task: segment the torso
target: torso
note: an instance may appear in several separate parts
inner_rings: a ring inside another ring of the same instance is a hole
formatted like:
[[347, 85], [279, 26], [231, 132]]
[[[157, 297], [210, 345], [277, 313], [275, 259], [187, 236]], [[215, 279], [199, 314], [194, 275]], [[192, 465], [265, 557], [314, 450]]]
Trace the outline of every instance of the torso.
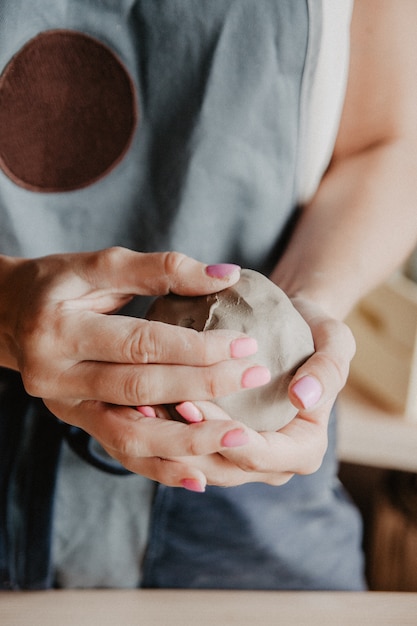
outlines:
[[[193, 0], [77, 2], [68, 0], [3, 0], [0, 9], [0, 62], [3, 69], [12, 61], [31, 86], [29, 108], [23, 91], [6, 69], [0, 87], [0, 133], [9, 139], [0, 144], [0, 252], [11, 255], [32, 256], [121, 245], [144, 251], [176, 249], [207, 262], [232, 262], [268, 273], [280, 255], [279, 237], [300, 201], [312, 195], [330, 157], [345, 89], [351, 0], [337, 4], [332, 1], [212, 0], [207, 4]], [[141, 578], [141, 555], [145, 546], [152, 487], [141, 477], [130, 477], [124, 487], [142, 501], [142, 518], [132, 519], [132, 511], [120, 506], [119, 529], [100, 512], [102, 504], [93, 497], [106, 477], [88, 467], [88, 482], [73, 478], [83, 472], [81, 460], [73, 474], [74, 457], [66, 451], [60, 473], [55, 528], [55, 565], [68, 587], [77, 582], [79, 561], [69, 558], [65, 543], [71, 536], [82, 559], [91, 537], [76, 535], [80, 510], [71, 506], [74, 484], [85, 489], [79, 501], [89, 502], [91, 516], [101, 520], [101, 541], [91, 548], [91, 559], [99, 563], [101, 546], [130, 529], [138, 544], [138, 559], [126, 579], [118, 575], [121, 586], [130, 586]], [[107, 581], [97, 581], [93, 573], [82, 581], [84, 587]], [[339, 56], [328, 54], [337, 32]], [[105, 140], [97, 149], [101, 123]], [[234, 490], [220, 492], [225, 503]], [[10, 139], [18, 132], [18, 151]], [[93, 93], [84, 93], [90, 81], [94, 86]], [[56, 78], [52, 87], [45, 80], [52, 75]], [[108, 571], [115, 570], [109, 552]], [[338, 76], [337, 84], [322, 77]], [[142, 314], [140, 302], [134, 314]], [[53, 44], [50, 55], [46, 43]]]

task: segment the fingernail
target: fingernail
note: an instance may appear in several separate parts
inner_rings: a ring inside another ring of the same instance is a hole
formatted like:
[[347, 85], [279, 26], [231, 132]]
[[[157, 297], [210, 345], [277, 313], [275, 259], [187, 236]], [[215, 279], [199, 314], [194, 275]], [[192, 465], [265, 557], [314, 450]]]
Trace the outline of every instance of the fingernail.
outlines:
[[186, 478], [179, 481], [183, 488], [184, 488], [191, 491], [201, 493], [205, 492], [205, 487], [197, 479], [193, 479]]
[[156, 413], [152, 406], [138, 406], [137, 408], [136, 406], [136, 410], [146, 417], [156, 417]]
[[249, 442], [249, 438], [248, 433], [241, 429], [235, 429], [226, 433], [223, 437], [221, 443], [225, 447], [237, 447], [245, 445]]
[[263, 366], [255, 366], [248, 369], [244, 372], [241, 382], [243, 388], [255, 388], [267, 384], [271, 379], [271, 375], [269, 369]]
[[256, 339], [248, 337], [249, 338], [239, 338], [232, 341], [231, 346], [231, 356], [234, 358], [240, 358], [252, 355], [256, 353], [258, 349], [258, 344]]
[[199, 409], [190, 401], [186, 401], [179, 404], [175, 407], [178, 413], [186, 420], [193, 423], [197, 422], [201, 422], [203, 420], [203, 416]]
[[208, 276], [215, 278], [227, 278], [242, 268], [238, 265], [232, 264], [224, 264], [220, 264], [208, 265], [206, 268], [206, 272]]
[[319, 400], [322, 394], [322, 389], [321, 385], [317, 379], [311, 376], [305, 376], [297, 381], [292, 387], [292, 392], [302, 404], [305, 409], [312, 408]]

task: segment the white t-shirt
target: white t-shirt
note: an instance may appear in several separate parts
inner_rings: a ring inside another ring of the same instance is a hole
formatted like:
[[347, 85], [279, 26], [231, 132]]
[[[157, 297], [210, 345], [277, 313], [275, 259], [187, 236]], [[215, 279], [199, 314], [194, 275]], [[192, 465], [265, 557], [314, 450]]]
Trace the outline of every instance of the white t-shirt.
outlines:
[[331, 158], [338, 129], [345, 96], [349, 66], [350, 36], [350, 24], [354, 0], [322, 0], [322, 29], [319, 55], [312, 85], [307, 96], [309, 102], [304, 102], [304, 118], [302, 124], [305, 140], [301, 142], [302, 150], [300, 169], [300, 199], [301, 203], [310, 199], [316, 190]]

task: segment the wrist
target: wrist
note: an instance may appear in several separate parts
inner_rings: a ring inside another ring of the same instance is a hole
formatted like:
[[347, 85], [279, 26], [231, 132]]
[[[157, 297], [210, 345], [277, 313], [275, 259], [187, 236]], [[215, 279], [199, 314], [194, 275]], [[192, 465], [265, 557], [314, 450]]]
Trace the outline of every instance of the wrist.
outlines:
[[360, 295], [354, 285], [347, 286], [342, 279], [334, 277], [331, 272], [318, 272], [307, 275], [292, 275], [287, 272], [283, 273], [277, 267], [271, 278], [288, 296], [294, 303], [298, 301], [306, 301], [314, 304], [330, 317], [342, 321], [346, 318], [359, 299]]

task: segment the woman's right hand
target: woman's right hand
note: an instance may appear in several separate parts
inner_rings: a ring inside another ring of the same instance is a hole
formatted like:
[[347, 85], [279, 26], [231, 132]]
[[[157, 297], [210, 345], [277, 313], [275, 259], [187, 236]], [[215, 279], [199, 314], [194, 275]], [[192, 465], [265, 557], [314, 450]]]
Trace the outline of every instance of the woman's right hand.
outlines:
[[[155, 296], [173, 292], [184, 295], [201, 295], [215, 292], [233, 284], [239, 279], [239, 267], [229, 265], [207, 266], [179, 253], [139, 253], [121, 248], [112, 248], [98, 252], [57, 255], [30, 260], [1, 257], [0, 262], [0, 365], [20, 371], [25, 388], [30, 395], [42, 398], [50, 410], [63, 421], [82, 428], [119, 457], [139, 456], [164, 458], [210, 454], [220, 449], [226, 433], [242, 425], [225, 420], [190, 426], [142, 416], [134, 407], [213, 398], [267, 382], [268, 371], [244, 358], [256, 352], [256, 342], [241, 333], [229, 331], [197, 332], [193, 330], [114, 314], [135, 295]], [[201, 471], [180, 463], [167, 482], [177, 486], [184, 479], [205, 481]]]

